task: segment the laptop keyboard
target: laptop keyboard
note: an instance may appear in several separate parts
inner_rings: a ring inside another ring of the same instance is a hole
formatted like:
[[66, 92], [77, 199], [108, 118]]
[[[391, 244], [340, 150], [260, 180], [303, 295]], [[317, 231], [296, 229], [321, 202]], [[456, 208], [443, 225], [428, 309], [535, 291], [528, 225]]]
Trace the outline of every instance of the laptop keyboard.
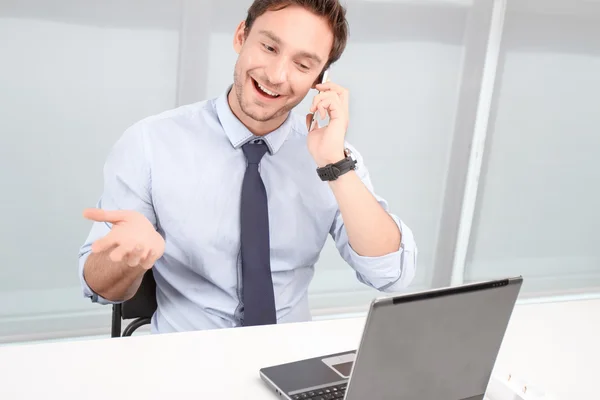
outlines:
[[293, 400], [326, 400], [343, 399], [346, 391], [346, 384], [342, 384], [340, 385], [336, 385], [329, 387], [318, 389], [313, 390], [298, 394], [289, 397]]

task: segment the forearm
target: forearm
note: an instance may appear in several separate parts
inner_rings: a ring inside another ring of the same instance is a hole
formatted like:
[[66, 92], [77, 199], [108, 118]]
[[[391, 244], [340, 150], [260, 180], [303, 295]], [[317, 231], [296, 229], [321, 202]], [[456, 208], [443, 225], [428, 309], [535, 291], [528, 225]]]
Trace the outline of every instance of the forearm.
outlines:
[[112, 301], [122, 301], [127, 300], [134, 296], [140, 285], [144, 274], [146, 270], [140, 267], [130, 267], [124, 261], [118, 262], [111, 261], [109, 257], [110, 250], [99, 253], [91, 253], [86, 261], [84, 268], [84, 278], [89, 287], [96, 293], [106, 299]]
[[382, 256], [399, 250], [401, 241], [401, 232], [392, 217], [383, 208], [354, 171], [351, 171], [330, 182], [330, 186], [336, 198], [350, 243], [354, 251], [361, 256], [374, 257]]

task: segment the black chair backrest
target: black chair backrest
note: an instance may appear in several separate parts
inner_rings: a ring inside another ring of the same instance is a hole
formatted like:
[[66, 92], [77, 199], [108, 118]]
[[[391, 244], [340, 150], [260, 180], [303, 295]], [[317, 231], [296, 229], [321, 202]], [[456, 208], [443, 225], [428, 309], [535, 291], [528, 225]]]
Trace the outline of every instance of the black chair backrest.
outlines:
[[156, 285], [153, 274], [153, 270], [149, 269], [144, 275], [140, 286], [134, 297], [122, 303], [121, 312], [121, 316], [123, 319], [146, 318], [151, 318], [157, 308], [156, 293]]

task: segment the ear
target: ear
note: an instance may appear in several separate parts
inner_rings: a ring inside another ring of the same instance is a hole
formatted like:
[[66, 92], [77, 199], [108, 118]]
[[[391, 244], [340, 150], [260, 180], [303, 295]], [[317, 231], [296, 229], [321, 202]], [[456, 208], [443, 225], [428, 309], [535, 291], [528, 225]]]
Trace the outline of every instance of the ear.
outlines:
[[238, 24], [234, 36], [233, 45], [234, 49], [238, 54], [240, 53], [246, 38], [245, 31], [245, 21], [243, 21]]

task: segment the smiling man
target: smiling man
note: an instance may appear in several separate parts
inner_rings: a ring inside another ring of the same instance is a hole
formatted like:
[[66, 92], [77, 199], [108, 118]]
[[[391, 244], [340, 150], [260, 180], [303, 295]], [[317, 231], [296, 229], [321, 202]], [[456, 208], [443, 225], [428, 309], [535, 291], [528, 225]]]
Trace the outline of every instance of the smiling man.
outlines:
[[[325, 70], [342, 56], [347, 40], [346, 12], [337, 0], [256, 0], [234, 33], [233, 47], [239, 56], [235, 66], [233, 84], [216, 98], [180, 107], [145, 119], [128, 128], [109, 154], [104, 170], [104, 191], [96, 208], [84, 210], [84, 216], [95, 222], [79, 254], [79, 273], [85, 296], [103, 304], [121, 302], [134, 296], [147, 269], [153, 268], [158, 308], [152, 319], [152, 332], [171, 332], [310, 320], [307, 292], [318, 258], [329, 234], [334, 240], [342, 258], [355, 270], [358, 280], [381, 291], [394, 291], [407, 286], [415, 275], [417, 250], [411, 231], [399, 218], [389, 212], [387, 203], [374, 192], [361, 155], [346, 142], [349, 94], [346, 89], [332, 82], [319, 83]], [[313, 88], [318, 90], [308, 115], [297, 115], [292, 111]], [[313, 113], [331, 118], [328, 125], [310, 128]]]

